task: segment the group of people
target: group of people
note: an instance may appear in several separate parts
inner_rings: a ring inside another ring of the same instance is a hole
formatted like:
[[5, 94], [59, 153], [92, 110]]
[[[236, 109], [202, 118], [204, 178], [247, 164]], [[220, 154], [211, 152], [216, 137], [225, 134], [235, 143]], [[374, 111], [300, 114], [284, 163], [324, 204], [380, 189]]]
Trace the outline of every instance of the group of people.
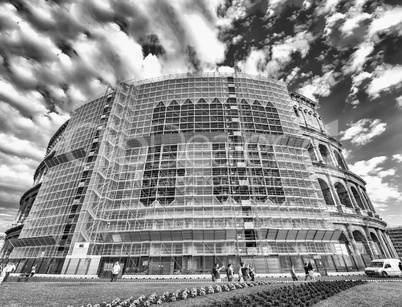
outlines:
[[[305, 275], [305, 281], [307, 281], [307, 279], [311, 279], [311, 280], [315, 281], [315, 278], [314, 269], [311, 263], [309, 262], [307, 263], [305, 263], [303, 269], [304, 267]], [[292, 264], [290, 271], [291, 276], [293, 281], [298, 281], [298, 277], [297, 277], [294, 266]]]
[[[0, 285], [2, 282], [6, 282], [10, 274], [15, 272], [16, 271], [16, 267], [14, 263], [13, 262], [9, 262], [6, 266], [2, 267], [0, 265]], [[26, 274], [27, 280], [28, 280], [35, 275], [36, 271], [36, 265], [33, 265], [29, 273]]]
[[[237, 273], [238, 275], [238, 281], [240, 282], [253, 281], [255, 280], [255, 272], [254, 268], [244, 262], [241, 262], [240, 267], [239, 265]], [[220, 273], [224, 266], [220, 267], [218, 263], [216, 263], [213, 268], [211, 273], [212, 277], [212, 280], [216, 282], [221, 282], [221, 273]], [[234, 281], [235, 275], [233, 264], [228, 264], [226, 271], [226, 275], [228, 280], [228, 282], [230, 282]]]

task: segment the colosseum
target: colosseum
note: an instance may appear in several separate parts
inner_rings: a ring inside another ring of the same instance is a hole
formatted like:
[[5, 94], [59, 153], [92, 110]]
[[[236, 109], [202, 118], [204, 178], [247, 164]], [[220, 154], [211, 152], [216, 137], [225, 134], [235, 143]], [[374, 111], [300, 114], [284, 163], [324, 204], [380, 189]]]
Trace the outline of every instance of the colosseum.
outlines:
[[170, 75], [154, 79], [124, 82], [80, 106], [50, 140], [45, 157], [34, 174], [34, 185], [22, 196], [16, 223], [6, 232], [7, 238], [2, 257], [17, 264], [17, 272], [25, 272], [36, 263], [38, 273], [109, 276], [114, 260], [122, 262], [122, 275], [199, 275], [209, 273], [214, 263], [238, 265], [242, 261], [250, 263], [258, 274], [273, 275], [288, 272], [293, 264], [299, 273], [307, 261], [312, 261], [321, 274], [360, 271], [374, 258], [398, 257], [385, 230], [386, 224], [377, 213], [367, 194], [364, 181], [348, 169], [342, 154], [340, 142], [328, 134], [314, 102], [298, 93], [290, 92], [284, 83], [262, 77], [238, 73], [203, 73], [199, 74]]

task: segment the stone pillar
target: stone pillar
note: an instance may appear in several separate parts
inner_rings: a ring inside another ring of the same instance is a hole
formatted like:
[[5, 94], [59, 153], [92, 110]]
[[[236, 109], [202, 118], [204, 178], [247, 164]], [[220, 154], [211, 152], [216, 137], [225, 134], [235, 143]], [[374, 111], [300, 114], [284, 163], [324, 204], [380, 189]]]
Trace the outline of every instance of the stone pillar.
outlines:
[[360, 207], [359, 207], [355, 198], [351, 190], [350, 186], [346, 183], [346, 187], [345, 187], [348, 193], [349, 198], [351, 202], [351, 204], [353, 208], [355, 211], [360, 210]]
[[365, 232], [370, 250], [370, 255], [371, 253], [372, 258], [376, 258], [376, 257], [378, 254], [375, 253], [376, 250], [379, 254], [379, 251], [377, 251], [377, 248], [374, 242], [371, 238], [370, 233], [368, 227], [363, 227], [363, 228]]
[[388, 245], [384, 242], [383, 238], [379, 229], [375, 229], [375, 230], [377, 234], [377, 236], [381, 244], [385, 254], [387, 258], [391, 258], [390, 251], [389, 253]]
[[389, 241], [388, 242], [388, 246], [390, 250], [390, 253], [394, 255], [391, 255], [393, 259], [394, 258], [399, 258], [398, 254], [396, 250], [393, 245], [392, 241], [387, 233], [384, 230], [384, 236], [385, 240]]
[[330, 191], [333, 197], [335, 204], [338, 208], [341, 207], [342, 207], [342, 205], [339, 198], [338, 194], [334, 185], [331, 179], [332, 178], [328, 178], [329, 185]]
[[353, 248], [354, 258], [356, 262], [356, 264], [359, 270], [364, 270], [365, 266], [364, 261], [363, 263], [362, 257], [358, 248], [355, 238], [354, 238], [352, 229], [350, 224], [347, 224], [346, 227], [348, 235], [350, 239], [351, 244]]

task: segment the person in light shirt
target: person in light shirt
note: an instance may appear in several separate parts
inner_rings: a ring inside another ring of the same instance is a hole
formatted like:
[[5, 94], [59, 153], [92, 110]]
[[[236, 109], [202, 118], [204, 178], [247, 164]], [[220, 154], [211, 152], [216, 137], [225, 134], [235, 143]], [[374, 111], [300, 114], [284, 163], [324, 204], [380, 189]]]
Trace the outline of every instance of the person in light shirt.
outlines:
[[16, 268], [15, 264], [11, 262], [12, 263], [8, 263], [6, 267], [3, 270], [2, 275], [4, 274], [3, 282], [6, 282], [8, 278], [8, 276], [16, 270]]
[[115, 282], [116, 281], [121, 269], [120, 265], [118, 261], [116, 261], [113, 266], [112, 269], [112, 275], [111, 282]]

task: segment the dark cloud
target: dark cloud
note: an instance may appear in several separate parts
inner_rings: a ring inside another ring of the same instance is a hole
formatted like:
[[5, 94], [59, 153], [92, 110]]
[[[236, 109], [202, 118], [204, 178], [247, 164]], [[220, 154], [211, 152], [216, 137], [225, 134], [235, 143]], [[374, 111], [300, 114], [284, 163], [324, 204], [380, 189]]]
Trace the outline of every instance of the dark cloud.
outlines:
[[145, 57], [149, 54], [157, 55], [161, 55], [165, 54], [165, 51], [162, 45], [160, 44], [158, 36], [154, 34], [150, 34], [148, 35], [139, 39], [139, 43], [142, 47], [143, 52], [143, 56]]
[[384, 3], [388, 5], [397, 6], [402, 6], [402, 5], [401, 1], [397, 0], [383, 0], [383, 4]]
[[402, 64], [401, 49], [402, 51], [402, 41], [398, 34], [394, 33], [393, 35], [392, 33], [388, 35], [382, 34], [378, 35], [378, 41], [374, 49], [373, 54], [381, 54], [384, 62], [390, 64], [395, 65]]
[[120, 16], [116, 16], [113, 21], [119, 26], [120, 30], [121, 31], [125, 33], [127, 35], [129, 35], [129, 22], [125, 18]]
[[347, 0], [342, 0], [338, 2], [335, 8], [336, 11], [342, 14], [345, 14], [349, 12], [349, 10], [353, 7], [354, 3], [354, 2]]
[[56, 43], [56, 45], [62, 52], [63, 53], [71, 57], [76, 56], [78, 55], [76, 51], [74, 49], [71, 43], [66, 40], [62, 39]]
[[196, 70], [194, 71], [200, 71], [200, 61], [197, 56], [196, 50], [191, 46], [187, 46], [187, 54], [189, 61], [194, 69]]
[[[253, 2], [252, 2], [250, 6], [247, 9], [247, 14], [249, 15], [253, 15], [258, 14], [256, 15], [264, 14], [266, 13], [269, 6], [269, 0], [258, 0]], [[285, 0], [284, 2], [286, 2]]]
[[148, 33], [150, 29], [149, 25], [150, 21], [148, 16], [145, 16], [143, 12], [135, 4], [135, 2], [123, 1], [116, 1], [112, 3], [116, 14], [115, 19], [120, 21], [118, 25], [125, 30], [121, 30], [127, 34], [127, 35], [131, 35], [135, 38], [139, 38], [146, 33]]
[[25, 3], [24, 1], [18, 0], [10, 0], [9, 3], [14, 6], [21, 15], [23, 15], [27, 16], [31, 15], [31, 11]]
[[56, 100], [50, 92], [45, 86], [41, 85], [37, 85], [36, 90], [41, 94], [44, 99], [45, 105], [47, 109], [51, 112], [57, 113], [56, 106]]
[[[373, 1], [368, 1], [365, 3], [364, 4], [362, 10], [364, 13], [373, 14], [376, 10], [378, 8], [385, 2], [388, 2], [386, 1], [381, 1], [371, 0]], [[399, 0], [396, 1], [400, 2]]]

